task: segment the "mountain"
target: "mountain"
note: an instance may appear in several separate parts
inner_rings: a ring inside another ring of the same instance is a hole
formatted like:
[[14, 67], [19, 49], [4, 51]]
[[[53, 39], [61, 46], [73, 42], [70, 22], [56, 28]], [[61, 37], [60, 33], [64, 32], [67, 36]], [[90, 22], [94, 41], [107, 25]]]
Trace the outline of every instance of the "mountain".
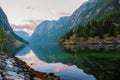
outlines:
[[16, 34], [20, 37], [27, 41], [28, 41], [29, 37], [30, 37], [28, 33], [24, 31], [15, 31], [15, 35]]
[[[0, 41], [4, 40], [2, 38], [4, 37], [6, 41], [4, 45], [4, 47], [5, 45], [4, 50], [9, 51], [11, 51], [12, 50], [20, 47], [27, 44], [27, 42], [26, 41], [15, 34], [9, 23], [6, 15], [2, 9], [0, 6], [0, 33], [4, 35], [1, 35], [0, 37]], [[0, 43], [1, 45], [3, 44], [1, 43]], [[2, 45], [2, 47], [3, 47], [3, 46]]]
[[[37, 43], [40, 39], [41, 42], [42, 38], [43, 38], [46, 36], [42, 35], [51, 32], [49, 33], [51, 34], [45, 35], [50, 37], [45, 39], [44, 39], [42, 43], [44, 42], [45, 43], [48, 41], [45, 41], [49, 39], [50, 41], [50, 43], [57, 43], [62, 36], [66, 34], [66, 33], [72, 29], [77, 29], [80, 25], [83, 26], [87, 24], [88, 22], [94, 18], [95, 19], [100, 17], [108, 12], [112, 10], [116, 7], [119, 6], [120, 2], [120, 0], [90, 0], [86, 2], [77, 9], [69, 18], [69, 19], [66, 20], [65, 23], [62, 23], [62, 26], [58, 28], [54, 29], [53, 27], [51, 30], [46, 30], [49, 28], [45, 26], [44, 25], [44, 30], [42, 30], [42, 31], [37, 28], [39, 28], [43, 29], [40, 25], [38, 26], [33, 34], [31, 38], [32, 40], [32, 42], [36, 42], [37, 40]], [[35, 33], [40, 33], [40, 36], [39, 34], [35, 36], [38, 38], [37, 39], [33, 38], [32, 37], [33, 37]], [[47, 25], [50, 26], [52, 25]], [[41, 24], [43, 24], [42, 22]], [[52, 35], [51, 33], [52, 32]], [[38, 39], [39, 37], [39, 40]]]
[[34, 32], [33, 33], [29, 40], [29, 41], [32, 45], [33, 43], [36, 44], [34, 43], [39, 44], [37, 43], [36, 42], [36, 41], [40, 43], [40, 44], [53, 43], [56, 41], [56, 37], [58, 36], [52, 36], [57, 34], [56, 33], [59, 31], [59, 28], [63, 27], [64, 24], [68, 21], [69, 17], [67, 16], [63, 17], [62, 17], [58, 20], [49, 21], [47, 20], [38, 25]]
[[74, 27], [78, 25], [85, 25], [85, 23], [86, 23], [91, 20], [91, 19], [95, 17], [95, 18], [99, 18], [101, 16], [105, 14], [111, 10], [115, 8], [113, 7], [119, 6], [120, 0], [89, 0], [89, 1], [83, 4], [80, 8], [76, 10], [70, 18], [69, 23], [68, 27], [69, 26], [70, 27]]
[[[89, 21], [88, 22], [86, 25], [80, 25], [81, 23], [78, 25], [78, 29], [74, 30], [72, 30], [65, 35], [60, 39], [60, 43], [65, 44], [80, 44], [81, 42], [84, 43], [84, 42], [87, 43], [120, 43], [120, 0], [112, 0], [114, 1], [110, 0], [113, 2], [109, 2], [105, 3], [105, 1], [104, 4], [106, 4], [107, 7], [104, 7], [104, 9], [98, 13]], [[109, 3], [109, 7], [108, 5]], [[84, 23], [84, 20], [83, 21]]]
[[63, 29], [60, 29], [66, 31], [63, 33], [65, 33], [71, 30], [71, 29], [75, 29], [79, 26], [81, 25], [82, 26], [86, 25], [89, 21], [93, 19], [93, 18], [96, 19], [102, 16], [108, 12], [112, 10], [116, 7], [119, 6], [120, 2], [120, 0], [90, 0], [86, 2], [79, 7], [71, 16], [69, 20]]

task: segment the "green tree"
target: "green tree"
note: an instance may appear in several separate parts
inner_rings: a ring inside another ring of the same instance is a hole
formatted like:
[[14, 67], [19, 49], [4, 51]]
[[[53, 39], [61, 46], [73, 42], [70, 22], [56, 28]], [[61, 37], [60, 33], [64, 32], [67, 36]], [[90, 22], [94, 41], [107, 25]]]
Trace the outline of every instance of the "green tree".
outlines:
[[4, 48], [6, 41], [7, 43], [8, 38], [7, 37], [7, 33], [2, 29], [0, 29], [0, 50], [1, 52]]
[[75, 31], [74, 33], [76, 37], [82, 37], [83, 35], [82, 36], [83, 32], [83, 27], [82, 26], [78, 26], [80, 27], [76, 30]]
[[116, 34], [117, 29], [116, 31], [117, 27], [113, 25], [115, 24], [112, 23], [112, 21], [109, 21], [109, 32], [108, 30], [109, 36], [116, 36], [117, 32]]

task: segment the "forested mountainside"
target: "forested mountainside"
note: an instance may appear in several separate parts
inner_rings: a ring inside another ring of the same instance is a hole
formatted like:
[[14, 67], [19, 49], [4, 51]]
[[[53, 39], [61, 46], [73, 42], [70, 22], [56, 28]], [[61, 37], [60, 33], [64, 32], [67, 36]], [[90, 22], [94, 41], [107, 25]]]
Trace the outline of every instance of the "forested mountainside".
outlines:
[[62, 37], [60, 41], [61, 44], [79, 44], [84, 42], [91, 43], [100, 43], [98, 42], [102, 43], [100, 42], [105, 43], [120, 43], [120, 5], [119, 0], [114, 0], [113, 3], [113, 8], [105, 13], [104, 15], [100, 16], [98, 16], [102, 13], [98, 13], [98, 15], [96, 16], [91, 20], [84, 26], [79, 25], [79, 28], [75, 30], [72, 30]]
[[16, 35], [9, 24], [6, 14], [4, 12], [0, 6], [0, 50], [9, 52], [10, 51], [14, 49], [15, 49], [27, 44], [27, 42], [23, 39]]

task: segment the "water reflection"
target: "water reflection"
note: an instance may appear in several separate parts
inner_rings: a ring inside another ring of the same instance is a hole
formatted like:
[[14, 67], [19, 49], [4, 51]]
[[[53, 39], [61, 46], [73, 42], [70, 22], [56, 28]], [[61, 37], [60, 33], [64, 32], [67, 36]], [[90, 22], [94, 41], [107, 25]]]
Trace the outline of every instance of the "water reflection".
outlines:
[[39, 45], [37, 46], [28, 46], [22, 50], [17, 53], [16, 56], [25, 61], [30, 66], [36, 70], [49, 73], [52, 72], [61, 77], [61, 79], [68, 80], [96, 80], [94, 79], [101, 80], [116, 80], [120, 79], [120, 75], [119, 77], [120, 71], [120, 47], [118, 46], [110, 46], [112, 45], [104, 46], [63, 46], [59, 47], [58, 45]]
[[16, 58], [17, 57], [22, 60], [26, 62], [27, 62], [28, 65], [32, 67], [32, 68], [42, 66], [40, 65], [45, 64], [45, 62], [38, 59], [38, 57], [36, 57], [36, 56], [31, 49], [28, 54], [22, 55], [19, 53], [20, 54], [16, 54]]
[[[43, 45], [45, 46], [41, 45], [43, 46], [33, 46], [29, 47], [31, 48], [27, 47], [17, 53], [16, 56], [22, 60], [26, 62], [27, 62], [27, 64], [36, 70], [43, 72], [47, 72], [48, 73], [52, 72], [59, 76], [60, 76], [61, 79], [68, 80], [95, 80], [94, 76], [89, 74], [86, 74], [83, 69], [78, 68], [78, 66], [73, 63], [75, 60], [76, 62], [76, 60], [73, 55], [70, 54], [65, 52], [62, 50], [56, 45]], [[77, 63], [79, 63], [78, 61]], [[27, 52], [29, 53], [26, 53]]]
[[67, 52], [75, 57], [73, 63], [78, 66], [78, 67], [83, 69], [86, 73], [91, 74], [95, 76], [97, 80], [116, 80], [120, 79], [119, 73], [120, 75], [120, 68], [119, 70], [120, 64], [120, 49], [119, 47], [111, 46], [99, 46], [101, 47], [95, 46], [62, 46], [61, 48], [66, 52]]

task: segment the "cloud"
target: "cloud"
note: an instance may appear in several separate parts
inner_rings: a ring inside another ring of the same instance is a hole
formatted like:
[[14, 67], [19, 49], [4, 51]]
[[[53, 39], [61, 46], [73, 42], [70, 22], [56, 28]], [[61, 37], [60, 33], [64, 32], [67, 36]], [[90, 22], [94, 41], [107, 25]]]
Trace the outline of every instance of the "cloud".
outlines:
[[26, 23], [32, 25], [30, 26], [35, 26], [39, 24], [43, 21], [45, 20], [43, 19], [39, 19], [35, 20], [29, 19], [28, 20], [24, 20], [24, 22], [28, 22]]
[[33, 30], [34, 28], [34, 27], [28, 24], [21, 25], [11, 24], [12, 28], [15, 29], [22, 29], [26, 28], [30, 30]]
[[36, 57], [36, 56], [31, 49], [28, 55], [27, 53], [25, 56], [20, 56], [18, 55], [17, 57], [26, 62], [27, 62], [27, 64], [31, 67], [35, 67], [33, 66], [38, 67], [39, 67], [44, 64], [46, 63], [38, 59], [38, 57]]
[[64, 65], [59, 65], [61, 66], [57, 66], [54, 71], [56, 72], [60, 72], [60, 71], [68, 69], [73, 69], [77, 67], [73, 65], [72, 66]]
[[35, 20], [29, 19], [27, 20], [25, 20], [23, 21], [27, 23], [22, 25], [11, 24], [12, 27], [15, 31], [22, 30], [30, 34], [28, 35], [31, 35], [34, 30], [38, 24], [39, 24], [43, 21], [45, 20], [43, 19]]
[[16, 29], [20, 29], [27, 28], [31, 30], [34, 30], [38, 24], [39, 24], [43, 21], [45, 20], [43, 19], [35, 20], [30, 19], [26, 20], [23, 21], [27, 23], [22, 25], [11, 24], [12, 27]]
[[52, 14], [57, 17], [66, 16], [70, 16], [71, 14], [72, 13], [58, 11], [52, 10]]
[[72, 14], [65, 12], [58, 12], [58, 15], [67, 15], [67, 16]]
[[26, 9], [35, 10], [35, 8], [31, 6], [26, 6]]
[[11, 25], [15, 32], [16, 31], [24, 31], [28, 33], [29, 35], [33, 35], [32, 34], [34, 30], [34, 27], [27, 24], [23, 25], [19, 25], [11, 24]]

